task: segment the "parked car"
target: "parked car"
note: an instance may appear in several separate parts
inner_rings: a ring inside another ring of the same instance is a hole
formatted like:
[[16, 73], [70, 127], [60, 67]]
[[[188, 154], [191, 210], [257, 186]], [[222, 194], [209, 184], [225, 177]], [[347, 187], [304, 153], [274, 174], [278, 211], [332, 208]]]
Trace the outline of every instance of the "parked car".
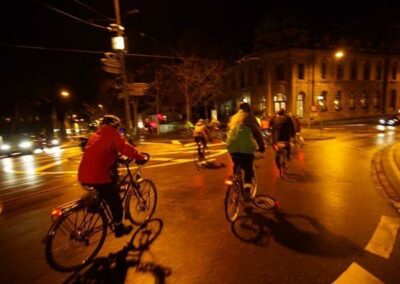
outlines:
[[396, 115], [398, 116], [392, 116], [386, 117], [379, 119], [379, 124], [385, 126], [395, 126], [400, 124], [400, 115]]

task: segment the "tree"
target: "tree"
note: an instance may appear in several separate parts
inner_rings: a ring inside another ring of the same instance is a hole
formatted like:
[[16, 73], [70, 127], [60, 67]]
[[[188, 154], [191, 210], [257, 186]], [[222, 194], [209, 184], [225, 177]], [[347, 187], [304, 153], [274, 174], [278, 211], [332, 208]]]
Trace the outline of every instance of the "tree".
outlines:
[[181, 57], [178, 63], [171, 65], [165, 65], [165, 67], [169, 72], [184, 99], [186, 118], [187, 121], [191, 119], [191, 108], [197, 106], [203, 102], [207, 102], [214, 98], [221, 93], [222, 73], [224, 66], [223, 62], [215, 60], [206, 60], [187, 58]]

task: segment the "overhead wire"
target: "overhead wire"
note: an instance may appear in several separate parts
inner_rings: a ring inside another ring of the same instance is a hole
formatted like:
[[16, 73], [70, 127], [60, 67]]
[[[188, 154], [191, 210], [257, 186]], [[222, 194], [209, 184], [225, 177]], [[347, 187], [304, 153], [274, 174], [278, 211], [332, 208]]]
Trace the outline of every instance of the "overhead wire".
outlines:
[[108, 30], [108, 28], [104, 26], [93, 23], [82, 19], [72, 15], [59, 9], [43, 3], [38, 1], [32, 1], [47, 8], [51, 10], [56, 12], [73, 19], [80, 22], [94, 27], [99, 28], [106, 30]]

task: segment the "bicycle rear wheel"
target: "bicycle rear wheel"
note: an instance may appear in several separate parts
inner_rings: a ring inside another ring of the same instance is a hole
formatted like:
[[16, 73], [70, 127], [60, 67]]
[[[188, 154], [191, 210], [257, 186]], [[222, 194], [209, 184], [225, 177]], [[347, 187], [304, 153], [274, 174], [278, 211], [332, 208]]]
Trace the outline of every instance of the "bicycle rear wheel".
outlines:
[[49, 231], [45, 244], [45, 253], [47, 261], [52, 268], [61, 272], [68, 272], [77, 270], [85, 266], [93, 260], [101, 248], [106, 238], [108, 221], [103, 211], [88, 212], [88, 207], [78, 207], [55, 220]]
[[239, 186], [240, 185], [235, 182], [233, 185], [228, 188], [225, 199], [225, 213], [226, 217], [229, 222], [234, 222], [237, 218], [239, 214], [240, 204], [240, 193]]
[[134, 224], [139, 225], [146, 224], [150, 220], [154, 213], [157, 205], [157, 192], [155, 184], [151, 180], [147, 179], [143, 179], [135, 185], [138, 188], [132, 188], [129, 194], [125, 205], [126, 207], [129, 220]]

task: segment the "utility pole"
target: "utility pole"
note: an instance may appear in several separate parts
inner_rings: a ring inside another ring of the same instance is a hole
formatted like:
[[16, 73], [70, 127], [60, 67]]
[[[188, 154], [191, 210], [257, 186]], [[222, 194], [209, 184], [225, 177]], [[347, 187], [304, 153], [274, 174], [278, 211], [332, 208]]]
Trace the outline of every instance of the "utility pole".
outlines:
[[[125, 116], [127, 131], [128, 134], [132, 134], [133, 132], [130, 107], [128, 90], [127, 87], [127, 77], [125, 59], [125, 47], [121, 49], [118, 49], [118, 54], [120, 59], [123, 84], [122, 91], [124, 100]], [[119, 0], [114, 0], [115, 17], [117, 28], [116, 27], [117, 36], [123, 39], [124, 41], [124, 29], [121, 23], [120, 9]]]

